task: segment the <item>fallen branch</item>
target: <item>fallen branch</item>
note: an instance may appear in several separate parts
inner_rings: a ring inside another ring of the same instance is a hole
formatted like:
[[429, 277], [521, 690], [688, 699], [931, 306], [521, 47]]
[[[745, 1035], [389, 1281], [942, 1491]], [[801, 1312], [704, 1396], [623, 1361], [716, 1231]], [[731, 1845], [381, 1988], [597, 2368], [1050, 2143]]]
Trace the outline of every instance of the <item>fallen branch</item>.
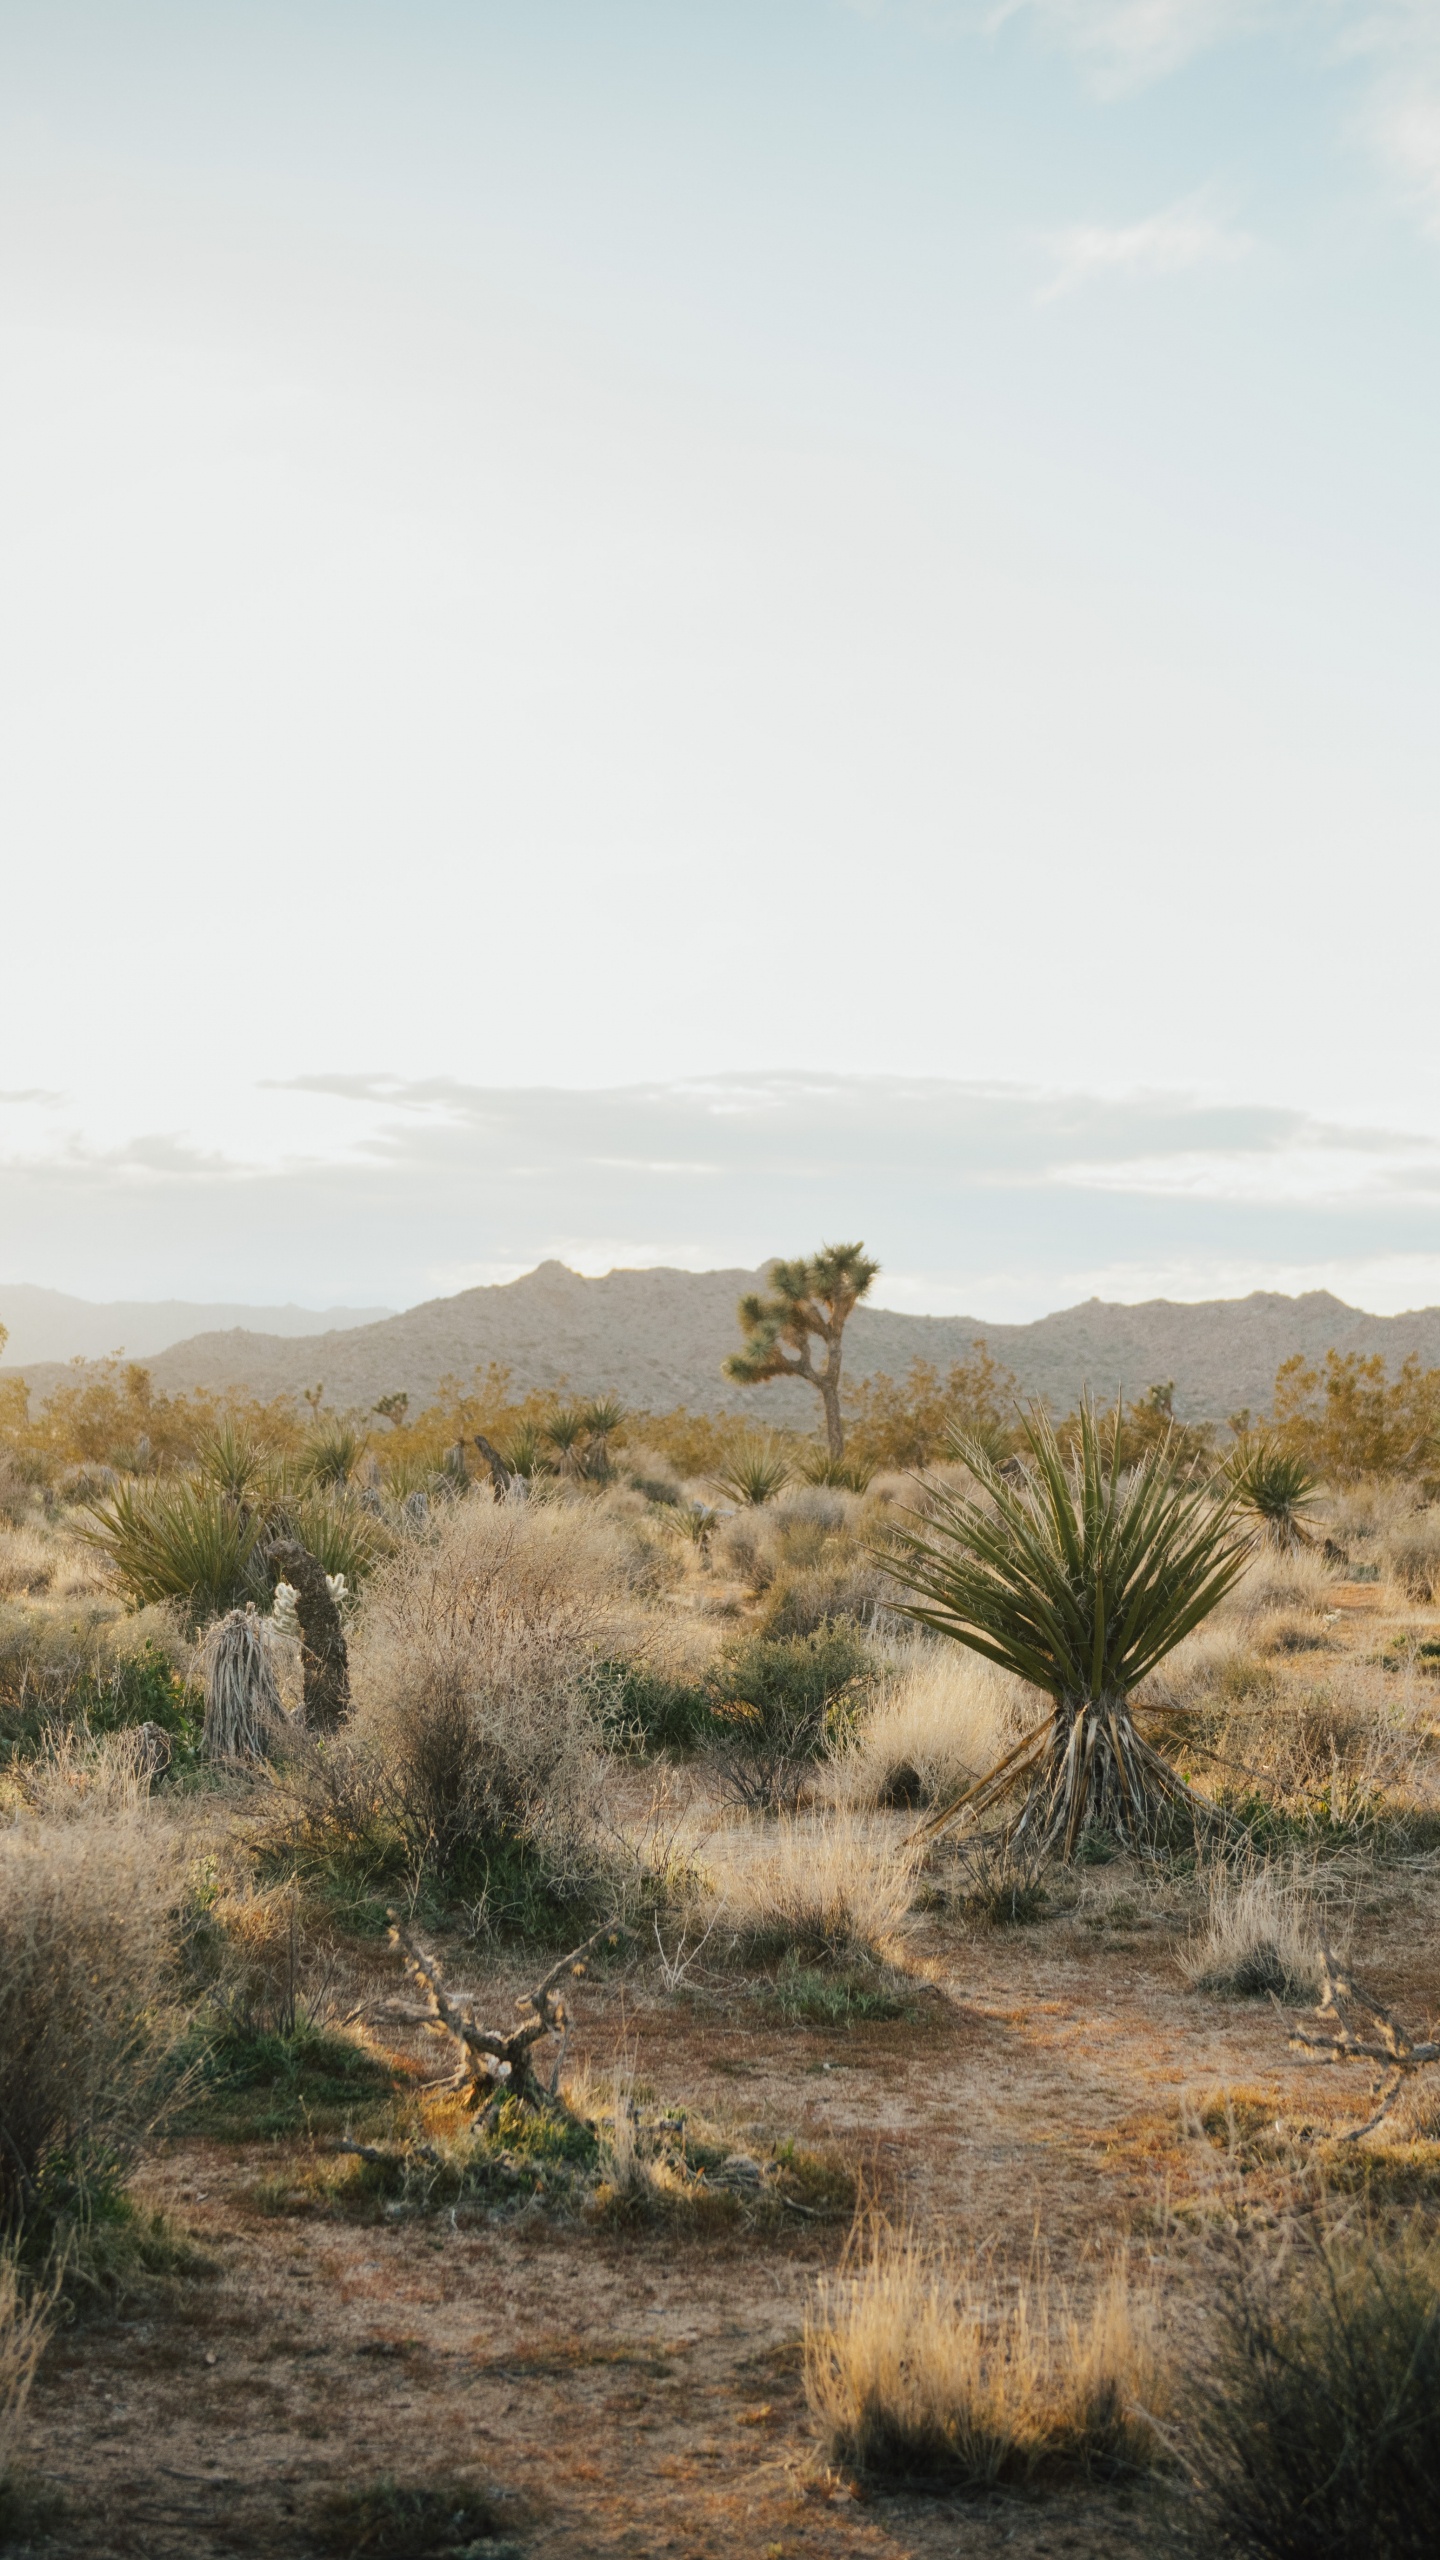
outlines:
[[1371, 2092], [1381, 2098], [1378, 2110], [1367, 2122], [1352, 2129], [1342, 2138], [1355, 2141], [1381, 2125], [1408, 2077], [1440, 2060], [1440, 2041], [1414, 2042], [1392, 2013], [1379, 2004], [1337, 1960], [1323, 1933], [1319, 1941], [1322, 1960], [1322, 1991], [1315, 2015], [1328, 2032], [1318, 2034], [1296, 2025], [1289, 2038], [1293, 2048], [1307, 2050], [1332, 2063], [1353, 2058], [1379, 2067], [1382, 2077]]
[[[485, 2117], [493, 2116], [507, 2097], [539, 2110], [566, 2112], [557, 2092], [568, 2035], [569, 2016], [559, 1985], [584, 1973], [586, 1956], [599, 1944], [630, 1933], [613, 1917], [552, 1967], [535, 1989], [516, 1999], [522, 2022], [508, 2033], [478, 2025], [474, 2013], [475, 1995], [450, 1991], [445, 1986], [442, 1966], [392, 1910], [389, 1941], [403, 1953], [407, 1974], [425, 1996], [425, 2005], [414, 2014], [438, 2032], [449, 2035], [461, 2049], [454, 2077], [441, 2084], [463, 2093], [471, 2107], [485, 2100]], [[531, 2063], [532, 2048], [548, 2035], [559, 2038], [559, 2048], [548, 2086], [538, 2078]]]

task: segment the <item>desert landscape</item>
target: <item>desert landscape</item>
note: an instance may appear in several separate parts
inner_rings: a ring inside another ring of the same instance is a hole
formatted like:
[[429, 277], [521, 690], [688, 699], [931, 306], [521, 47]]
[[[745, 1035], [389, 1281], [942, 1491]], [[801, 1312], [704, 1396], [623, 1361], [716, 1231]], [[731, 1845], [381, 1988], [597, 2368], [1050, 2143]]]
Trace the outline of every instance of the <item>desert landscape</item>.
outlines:
[[[1433, 1950], [1440, 1899], [1440, 1372], [1345, 1352], [1282, 1363], [1270, 1413], [1235, 1428], [1177, 1419], [1168, 1381], [1126, 1407], [1048, 1412], [976, 1344], [965, 1360], [857, 1381], [841, 1402], [842, 1442], [742, 1416], [519, 1391], [493, 1364], [461, 1396], [369, 1415], [217, 1388], [175, 1392], [116, 1362], [72, 1371], [44, 1403], [9, 1388], [0, 1539], [0, 2127], [8, 2238], [0, 2285], [5, 2548], [35, 2555], [637, 2554], [1325, 2552], [1428, 2549], [1440, 2135]], [[730, 1337], [753, 1379], [838, 1346], [867, 1283], [842, 1252], [763, 1273]], [[1047, 1684], [1019, 1533], [1033, 1567], [1053, 1531], [1061, 1581], [1107, 1667]], [[1061, 1551], [1069, 1534], [1111, 1542], [1111, 1601]]]

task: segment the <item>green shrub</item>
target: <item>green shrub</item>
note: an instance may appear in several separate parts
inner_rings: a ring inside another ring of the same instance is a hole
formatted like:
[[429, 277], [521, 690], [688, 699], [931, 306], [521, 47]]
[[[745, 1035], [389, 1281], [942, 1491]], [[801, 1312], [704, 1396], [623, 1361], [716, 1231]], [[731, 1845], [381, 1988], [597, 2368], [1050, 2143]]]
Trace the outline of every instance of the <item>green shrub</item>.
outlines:
[[715, 1751], [724, 1784], [736, 1800], [759, 1809], [772, 1809], [795, 1802], [806, 1771], [828, 1742], [837, 1738], [856, 1703], [870, 1660], [860, 1639], [848, 1628], [826, 1625], [811, 1634], [780, 1639], [757, 1635], [727, 1645], [709, 1676]]
[[1222, 2291], [1218, 2350], [1212, 2369], [1194, 2393], [1189, 2453], [1209, 2514], [1227, 2549], [1271, 2560], [1428, 2560], [1435, 2549], [1440, 2487], [1440, 2247], [1415, 2233], [1357, 2238], [1322, 2232], [1294, 2235], [1289, 2253], [1265, 2258], [1253, 2245], [1239, 2251]]
[[713, 1735], [712, 1703], [704, 1687], [670, 1679], [640, 1662], [617, 1659], [598, 1662], [591, 1677], [603, 1735], [610, 1748], [647, 1752], [662, 1750], [685, 1753], [698, 1748]]

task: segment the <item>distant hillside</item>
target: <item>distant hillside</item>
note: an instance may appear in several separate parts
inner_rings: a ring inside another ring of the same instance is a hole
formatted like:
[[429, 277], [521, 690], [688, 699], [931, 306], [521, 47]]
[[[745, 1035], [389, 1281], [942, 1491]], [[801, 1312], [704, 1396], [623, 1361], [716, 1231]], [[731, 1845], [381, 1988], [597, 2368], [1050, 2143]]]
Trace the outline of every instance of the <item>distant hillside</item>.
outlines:
[[[246, 1329], [208, 1331], [163, 1351], [149, 1362], [157, 1384], [169, 1389], [238, 1385], [267, 1397], [324, 1382], [327, 1407], [370, 1407], [384, 1393], [404, 1388], [418, 1409], [448, 1372], [465, 1378], [492, 1360], [509, 1366], [517, 1391], [566, 1385], [576, 1392], [612, 1390], [633, 1407], [745, 1410], [779, 1420], [814, 1422], [817, 1400], [804, 1388], [738, 1389], [722, 1379], [721, 1360], [737, 1344], [735, 1301], [764, 1275], [741, 1271], [622, 1270], [589, 1280], [552, 1261], [508, 1285], [469, 1290], [387, 1318], [297, 1339]], [[1388, 1318], [1371, 1316], [1322, 1291], [1294, 1298], [1268, 1293], [1188, 1305], [1159, 1299], [1131, 1306], [1093, 1300], [1022, 1326], [861, 1308], [846, 1333], [849, 1374], [901, 1373], [917, 1356], [942, 1367], [965, 1356], [976, 1335], [1016, 1374], [1021, 1390], [1068, 1410], [1088, 1382], [1102, 1398], [1174, 1379], [1177, 1410], [1188, 1417], [1223, 1417], [1240, 1405], [1267, 1409], [1278, 1363], [1295, 1351], [1317, 1360], [1330, 1348], [1386, 1355], [1393, 1364], [1414, 1350], [1427, 1365], [1440, 1365], [1440, 1308]], [[32, 1391], [43, 1399], [58, 1372], [27, 1362]]]
[[76, 1358], [99, 1359], [121, 1349], [128, 1358], [145, 1360], [196, 1335], [243, 1324], [266, 1336], [297, 1337], [373, 1323], [393, 1313], [384, 1307], [311, 1309], [290, 1305], [274, 1307], [182, 1302], [92, 1302], [57, 1291], [24, 1284], [0, 1284], [0, 1322], [8, 1331], [3, 1366], [9, 1369]]

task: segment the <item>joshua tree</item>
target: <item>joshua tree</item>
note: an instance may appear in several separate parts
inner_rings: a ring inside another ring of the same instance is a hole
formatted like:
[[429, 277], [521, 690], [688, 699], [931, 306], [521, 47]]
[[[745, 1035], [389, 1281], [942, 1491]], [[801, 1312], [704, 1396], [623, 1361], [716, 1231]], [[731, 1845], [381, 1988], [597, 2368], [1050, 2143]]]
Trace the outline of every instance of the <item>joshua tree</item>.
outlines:
[[1240, 1510], [1252, 1516], [1267, 1544], [1287, 1554], [1311, 1543], [1310, 1532], [1301, 1514], [1313, 1504], [1319, 1487], [1313, 1474], [1299, 1456], [1285, 1450], [1275, 1441], [1264, 1437], [1246, 1441], [1232, 1453], [1228, 1470]]
[[393, 1391], [381, 1397], [372, 1410], [376, 1416], [387, 1421], [394, 1429], [404, 1425], [410, 1400], [408, 1391]]
[[314, 1731], [333, 1732], [350, 1713], [350, 1695], [347, 1647], [330, 1581], [318, 1559], [294, 1539], [279, 1539], [269, 1543], [264, 1555], [271, 1570], [294, 1589], [301, 1636], [305, 1724]]
[[[840, 1400], [843, 1331], [850, 1314], [870, 1288], [879, 1268], [858, 1243], [823, 1247], [814, 1258], [773, 1262], [769, 1268], [770, 1295], [751, 1293], [740, 1299], [738, 1314], [746, 1339], [742, 1350], [724, 1361], [725, 1374], [738, 1383], [757, 1384], [783, 1377], [799, 1378], [814, 1386], [822, 1399], [830, 1457], [840, 1461], [845, 1453]], [[824, 1368], [815, 1367], [811, 1347], [824, 1345]]]
[[1071, 1856], [1086, 1828], [1106, 1829], [1144, 1848], [1168, 1802], [1198, 1804], [1177, 1772], [1139, 1735], [1130, 1705], [1136, 1688], [1234, 1585], [1252, 1548], [1231, 1485], [1188, 1485], [1165, 1443], [1148, 1451], [1127, 1475], [1117, 1462], [1122, 1426], [1118, 1407], [1107, 1461], [1094, 1411], [1087, 1400], [1080, 1415], [1079, 1445], [1068, 1464], [1047, 1415], [1033, 1408], [1023, 1423], [1030, 1454], [1000, 1471], [976, 1443], [954, 1443], [978, 1483], [982, 1502], [941, 1490], [913, 1530], [896, 1534], [882, 1557], [899, 1583], [921, 1596], [905, 1613], [988, 1658], [1048, 1696], [1051, 1710], [989, 1774], [933, 1818], [927, 1830], [940, 1830], [965, 1806], [980, 1814], [1023, 1780], [1029, 1783], [1015, 1836]]

